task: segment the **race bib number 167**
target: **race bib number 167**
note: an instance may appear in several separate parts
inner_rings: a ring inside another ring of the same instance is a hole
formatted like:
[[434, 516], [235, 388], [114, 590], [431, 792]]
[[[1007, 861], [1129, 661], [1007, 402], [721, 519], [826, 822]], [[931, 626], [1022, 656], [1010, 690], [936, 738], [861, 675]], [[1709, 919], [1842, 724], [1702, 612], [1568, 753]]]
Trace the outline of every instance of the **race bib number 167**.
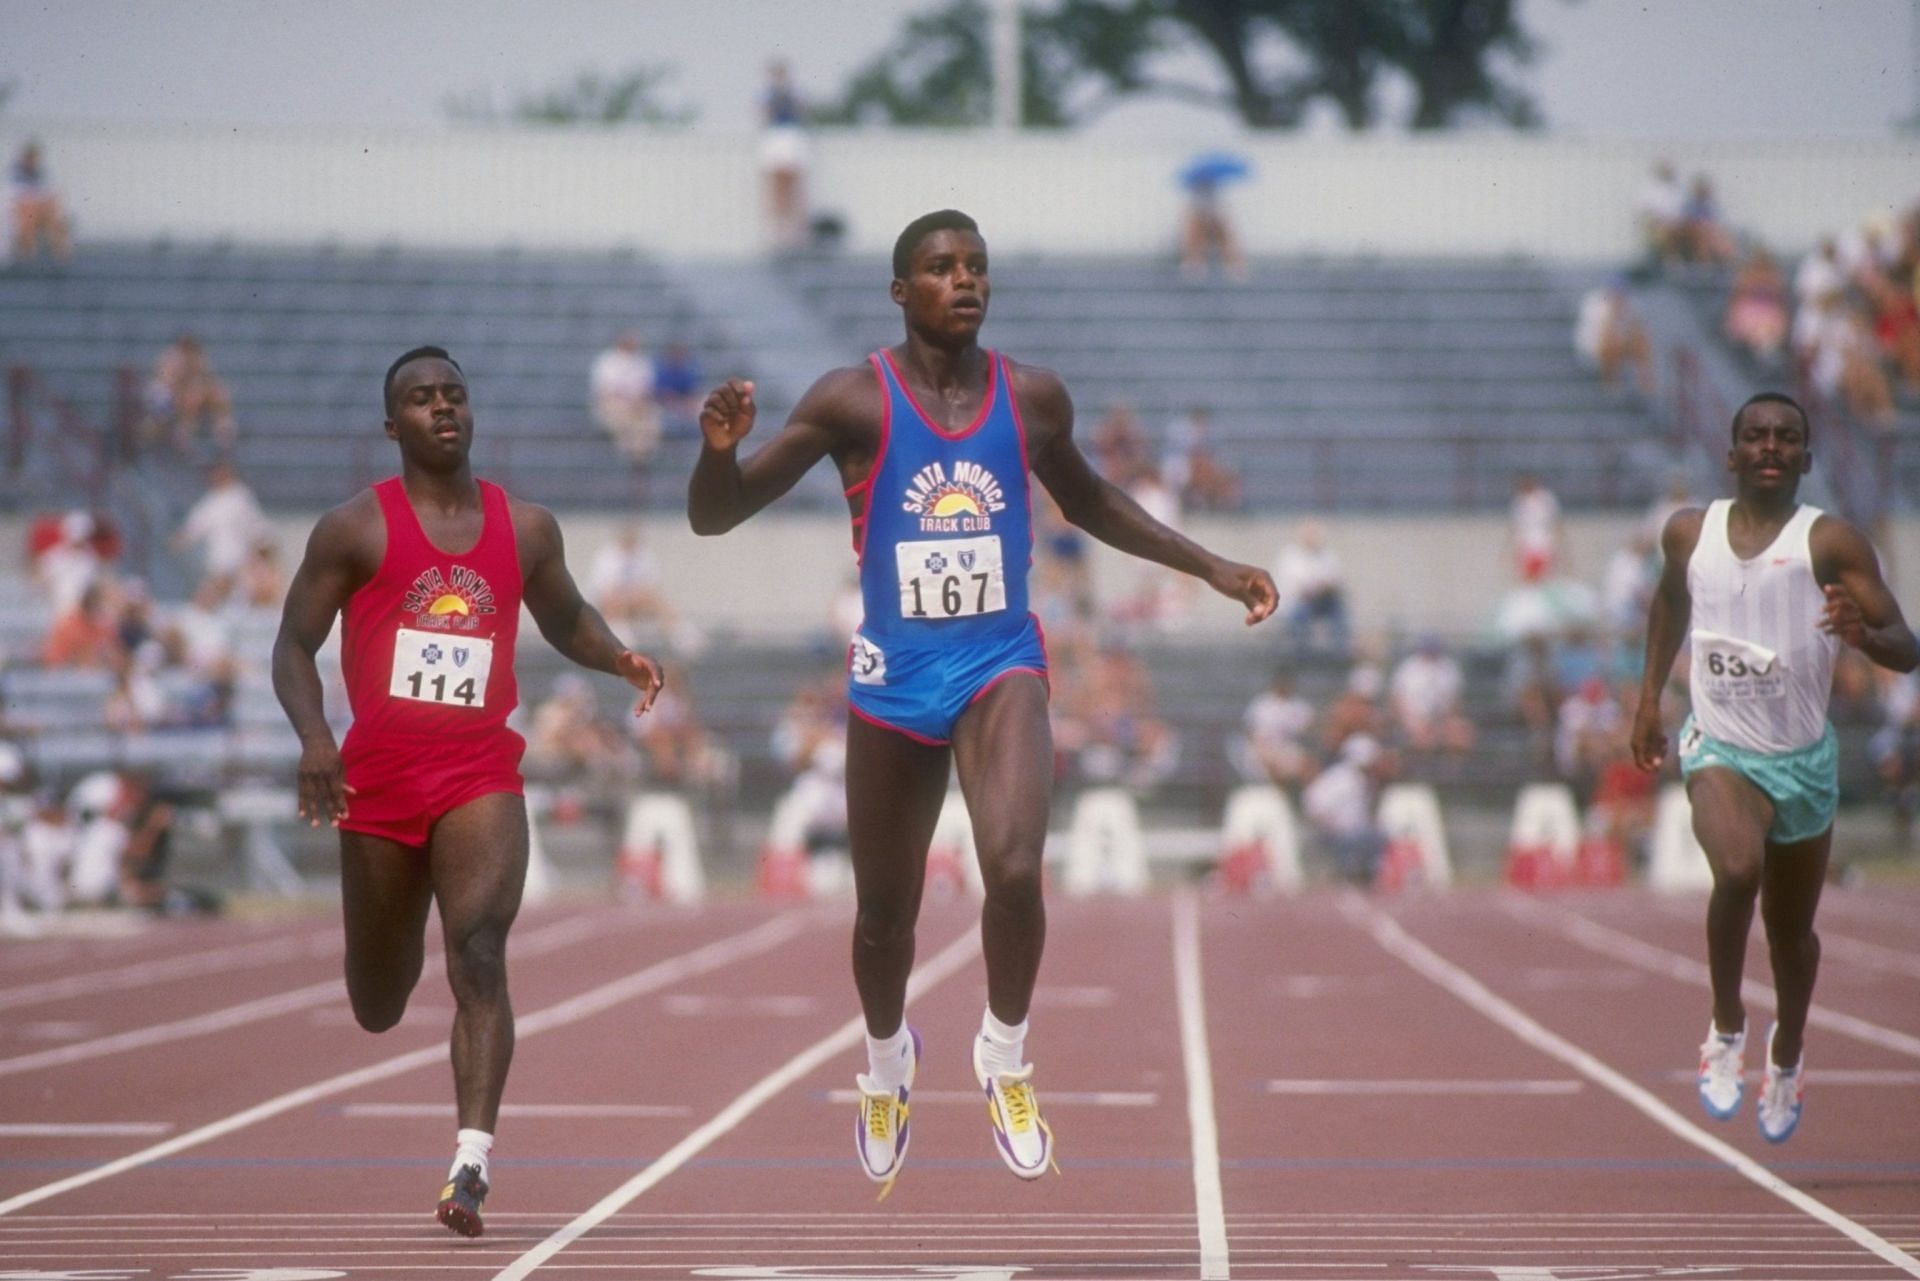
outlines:
[[900, 612], [903, 619], [955, 619], [1006, 610], [1006, 590], [999, 535], [991, 535], [975, 538], [897, 543], [896, 563], [900, 593]]

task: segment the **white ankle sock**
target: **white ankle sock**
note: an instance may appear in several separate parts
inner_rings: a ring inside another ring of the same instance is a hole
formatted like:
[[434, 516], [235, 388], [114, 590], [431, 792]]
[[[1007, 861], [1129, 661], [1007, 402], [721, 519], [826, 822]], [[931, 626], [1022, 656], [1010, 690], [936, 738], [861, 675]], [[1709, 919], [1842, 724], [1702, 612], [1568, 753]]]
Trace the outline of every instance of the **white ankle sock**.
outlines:
[[1024, 1019], [1018, 1025], [1009, 1025], [1000, 1021], [989, 1008], [985, 1013], [980, 1033], [983, 1044], [982, 1060], [988, 1071], [996, 1075], [1019, 1070], [1024, 1064], [1024, 1041], [1028, 1032], [1029, 1021]]
[[885, 1038], [876, 1038], [869, 1033], [866, 1038], [869, 1061], [869, 1075], [880, 1088], [892, 1090], [906, 1084], [911, 1066], [911, 1034], [903, 1022], [895, 1033]]
[[492, 1133], [471, 1129], [459, 1129], [456, 1136], [456, 1152], [449, 1173], [450, 1178], [466, 1165], [478, 1165], [482, 1181], [489, 1183], [490, 1152], [494, 1139]]

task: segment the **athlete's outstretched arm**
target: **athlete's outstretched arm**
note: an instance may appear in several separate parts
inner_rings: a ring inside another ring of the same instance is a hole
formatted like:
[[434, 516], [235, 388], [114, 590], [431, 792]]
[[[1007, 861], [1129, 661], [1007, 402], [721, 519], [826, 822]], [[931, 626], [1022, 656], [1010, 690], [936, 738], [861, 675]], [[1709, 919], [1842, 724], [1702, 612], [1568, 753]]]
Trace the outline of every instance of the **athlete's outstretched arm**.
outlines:
[[1226, 560], [1154, 519], [1130, 496], [1098, 474], [1072, 438], [1073, 406], [1061, 380], [1049, 371], [1018, 366], [1013, 382], [1025, 422], [1031, 424], [1038, 439], [1030, 464], [1069, 521], [1116, 549], [1200, 578], [1217, 591], [1247, 606], [1246, 622], [1253, 625], [1269, 616], [1277, 605], [1277, 591], [1269, 574], [1260, 568]]
[[699, 419], [704, 441], [689, 484], [688, 513], [693, 532], [704, 536], [728, 532], [789, 490], [816, 463], [832, 451], [839, 437], [836, 425], [845, 422], [845, 406], [863, 381], [870, 389], [873, 375], [864, 369], [839, 369], [822, 376], [804, 395], [782, 430], [743, 463], [737, 458], [738, 445], [752, 430], [757, 412], [753, 383], [733, 378], [707, 396]]
[[1642, 685], [1629, 745], [1636, 765], [1645, 772], [1655, 770], [1665, 761], [1667, 742], [1660, 716], [1660, 702], [1681, 644], [1690, 629], [1691, 599], [1687, 579], [1688, 566], [1699, 536], [1704, 513], [1698, 509], [1686, 509], [1671, 516], [1662, 532], [1663, 569], [1650, 603]]
[[367, 526], [363, 500], [356, 500], [323, 515], [310, 535], [303, 560], [291, 579], [272, 653], [271, 670], [275, 692], [302, 744], [297, 776], [298, 813], [316, 827], [322, 820], [336, 824], [347, 812], [347, 792], [337, 745], [325, 715], [323, 686], [315, 657], [349, 598], [371, 575], [361, 533]]
[[662, 685], [662, 674], [655, 660], [630, 650], [613, 634], [601, 613], [582, 596], [565, 562], [564, 543], [557, 521], [544, 506], [514, 501], [513, 519], [522, 561], [522, 598], [545, 639], [563, 656], [584, 667], [620, 676], [641, 693], [634, 712], [641, 715], [651, 707]]
[[1827, 598], [1821, 628], [1863, 652], [1875, 663], [1899, 672], [1910, 672], [1920, 665], [1920, 645], [1881, 574], [1878, 558], [1869, 540], [1853, 525], [1830, 516], [1821, 516], [1812, 533], [1811, 544], [1817, 577]]

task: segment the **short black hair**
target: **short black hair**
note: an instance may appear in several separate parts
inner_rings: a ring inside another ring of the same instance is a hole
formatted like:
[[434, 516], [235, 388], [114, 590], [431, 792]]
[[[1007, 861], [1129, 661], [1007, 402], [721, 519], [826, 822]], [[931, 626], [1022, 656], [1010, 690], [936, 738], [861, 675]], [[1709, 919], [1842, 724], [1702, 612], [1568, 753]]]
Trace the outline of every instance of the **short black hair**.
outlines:
[[1803, 429], [1803, 440], [1810, 445], [1811, 427], [1810, 420], [1803, 406], [1787, 394], [1775, 391], [1763, 391], [1752, 396], [1739, 407], [1733, 417], [1730, 428], [1730, 437], [1737, 444], [1740, 420], [1747, 409], [1757, 404], [1782, 404], [1791, 408], [1800, 416]]
[[417, 359], [432, 358], [444, 360], [464, 376], [464, 371], [453, 357], [442, 347], [431, 345], [422, 345], [409, 350], [394, 360], [387, 370], [383, 383], [383, 405], [390, 418], [392, 410], [395, 377], [403, 367]]
[[944, 209], [925, 214], [915, 219], [906, 226], [897, 238], [892, 253], [892, 270], [894, 279], [906, 279], [911, 269], [912, 254], [926, 236], [941, 230], [952, 230], [979, 233], [978, 225], [972, 217], [958, 210]]

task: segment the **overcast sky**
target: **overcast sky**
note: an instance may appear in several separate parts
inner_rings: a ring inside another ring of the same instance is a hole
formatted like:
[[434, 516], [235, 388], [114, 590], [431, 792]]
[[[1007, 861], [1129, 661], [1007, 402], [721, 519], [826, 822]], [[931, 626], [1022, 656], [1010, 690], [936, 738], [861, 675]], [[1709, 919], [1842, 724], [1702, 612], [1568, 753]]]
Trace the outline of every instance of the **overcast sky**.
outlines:
[[[478, 90], [539, 90], [567, 81], [582, 68], [613, 72], [652, 61], [679, 68], [663, 97], [699, 107], [699, 129], [748, 130], [766, 57], [787, 55], [803, 91], [822, 97], [888, 42], [905, 14], [932, 7], [928, 0], [435, 0], [0, 0], [0, 82], [15, 85], [5, 113], [17, 119], [145, 119], [229, 124], [306, 123], [430, 124], [444, 119], [447, 98]], [[1522, 0], [1523, 21], [1543, 44], [1542, 58], [1526, 75], [1551, 129], [1601, 137], [1883, 137], [1916, 110], [1916, 0]], [[1183, 108], [1135, 106], [1100, 127], [1199, 132], [1225, 123]]]

